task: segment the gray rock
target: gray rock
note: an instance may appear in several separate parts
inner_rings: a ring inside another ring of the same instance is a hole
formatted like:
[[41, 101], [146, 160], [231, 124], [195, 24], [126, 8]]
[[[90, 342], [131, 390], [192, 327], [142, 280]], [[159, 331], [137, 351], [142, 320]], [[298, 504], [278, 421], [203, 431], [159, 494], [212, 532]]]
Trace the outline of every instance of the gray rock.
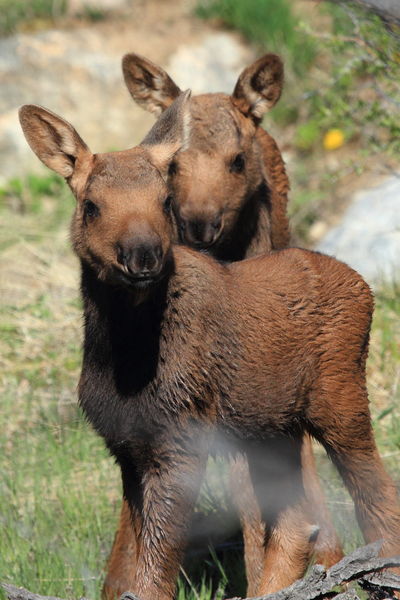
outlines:
[[126, 9], [129, 5], [128, 0], [69, 0], [67, 7], [68, 13], [74, 15], [83, 13], [87, 10], [95, 10], [103, 12], [115, 11], [117, 10]]
[[243, 67], [252, 60], [249, 50], [232, 35], [205, 32], [195, 36], [196, 44], [188, 44], [188, 39], [193, 39], [193, 32], [184, 24], [185, 35], [171, 43], [165, 37], [165, 32], [139, 26], [134, 30], [126, 28], [121, 32], [116, 28], [109, 28], [107, 40], [101, 29], [83, 28], [70, 31], [52, 30], [30, 35], [20, 34], [0, 41], [0, 77], [2, 92], [0, 96], [0, 183], [14, 176], [20, 176], [25, 172], [42, 168], [25, 141], [18, 122], [18, 107], [26, 103], [38, 104], [50, 109], [72, 123], [92, 150], [100, 152], [134, 146], [141, 140], [154, 122], [154, 117], [135, 104], [130, 97], [123, 82], [120, 63], [122, 55], [129, 50], [140, 52], [163, 66], [171, 59], [166, 67], [182, 89], [191, 87], [195, 93], [210, 91], [232, 91], [238, 75]]
[[193, 45], [183, 45], [174, 53], [170, 60], [167, 71], [180, 87], [182, 89], [191, 88], [194, 94], [198, 94], [210, 92], [222, 92], [231, 93], [242, 69], [253, 60], [250, 49], [242, 43], [233, 35], [226, 33], [212, 33], [203, 39], [201, 43]]
[[72, 32], [52, 30], [33, 35], [18, 35], [0, 41], [0, 79], [2, 83], [2, 93], [0, 97], [0, 182], [32, 169], [39, 169], [39, 161], [35, 158], [24, 139], [18, 122], [18, 107], [25, 103], [39, 104], [48, 108], [71, 122], [94, 151], [106, 151], [111, 149], [133, 146], [143, 137], [153, 122], [153, 118], [134, 104], [130, 98], [122, 79], [120, 63], [122, 52], [105, 48], [104, 41], [96, 32], [88, 29], [80, 29]]
[[400, 21], [400, 4], [398, 0], [357, 0], [362, 4], [375, 11], [379, 14], [389, 19], [392, 19], [398, 22]]
[[322, 252], [332, 255], [345, 262], [363, 275], [368, 283], [374, 286], [387, 282], [400, 281], [400, 172], [398, 176], [390, 177], [377, 187], [357, 193], [339, 225], [331, 230], [319, 244], [316, 249]]

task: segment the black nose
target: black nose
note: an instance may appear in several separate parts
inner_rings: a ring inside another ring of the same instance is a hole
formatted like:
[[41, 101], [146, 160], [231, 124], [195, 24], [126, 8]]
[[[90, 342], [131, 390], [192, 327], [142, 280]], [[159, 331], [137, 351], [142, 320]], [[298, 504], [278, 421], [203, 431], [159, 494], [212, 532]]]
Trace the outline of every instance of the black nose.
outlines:
[[162, 252], [161, 240], [157, 240], [126, 243], [118, 245], [118, 262], [124, 266], [128, 270], [130, 274], [136, 277], [151, 276], [158, 274], [162, 265], [163, 250]]
[[213, 244], [218, 238], [222, 229], [222, 217], [219, 215], [213, 219], [215, 220], [195, 219], [181, 220], [181, 228], [180, 226], [182, 241], [183, 241], [190, 245], [207, 247]]

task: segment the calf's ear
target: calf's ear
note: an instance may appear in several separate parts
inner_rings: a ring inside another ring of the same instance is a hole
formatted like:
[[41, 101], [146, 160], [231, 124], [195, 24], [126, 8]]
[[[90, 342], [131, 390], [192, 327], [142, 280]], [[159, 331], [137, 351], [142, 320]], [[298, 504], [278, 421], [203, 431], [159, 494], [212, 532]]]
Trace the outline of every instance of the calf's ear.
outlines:
[[147, 110], [157, 115], [159, 115], [171, 105], [181, 92], [179, 88], [164, 70], [147, 59], [134, 53], [129, 53], [124, 56], [122, 62], [122, 69], [126, 85], [131, 95], [136, 102]]
[[147, 150], [150, 158], [150, 162], [164, 174], [173, 158], [178, 151], [183, 150], [187, 147], [189, 141], [190, 131], [190, 102], [191, 90], [181, 93], [168, 109], [163, 112], [140, 145]]
[[23, 105], [19, 111], [20, 123], [27, 141], [33, 151], [45, 165], [65, 178], [69, 178], [74, 172], [76, 160], [91, 154], [87, 146], [73, 127], [69, 123], [50, 111], [36, 105]]
[[282, 61], [279, 56], [271, 53], [265, 55], [244, 70], [239, 77], [232, 95], [233, 103], [245, 114], [251, 116], [256, 119], [261, 119], [265, 113], [271, 109], [279, 99], [282, 91], [284, 76], [284, 70]]

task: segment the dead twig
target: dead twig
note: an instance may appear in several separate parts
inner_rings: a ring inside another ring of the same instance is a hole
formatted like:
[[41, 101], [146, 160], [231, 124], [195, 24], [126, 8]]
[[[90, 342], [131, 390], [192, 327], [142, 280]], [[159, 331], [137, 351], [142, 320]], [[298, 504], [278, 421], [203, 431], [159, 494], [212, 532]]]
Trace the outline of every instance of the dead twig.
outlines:
[[[345, 592], [336, 594], [333, 590], [338, 586], [346, 582], [356, 581], [372, 595], [375, 600], [383, 598], [391, 598], [394, 590], [400, 590], [400, 577], [391, 572], [383, 571], [383, 569], [400, 566], [400, 556], [389, 558], [383, 558], [378, 556], [383, 542], [378, 541], [358, 549], [327, 570], [321, 565], [314, 566], [308, 576], [277, 592], [256, 598], [246, 599], [247, 600], [322, 600], [328, 598], [334, 598], [338, 600], [360, 600], [354, 589], [350, 589]], [[23, 588], [19, 588], [10, 584], [3, 583], [2, 586], [9, 600], [63, 600], [55, 597], [38, 595]], [[122, 595], [120, 600], [140, 600], [130, 591]]]

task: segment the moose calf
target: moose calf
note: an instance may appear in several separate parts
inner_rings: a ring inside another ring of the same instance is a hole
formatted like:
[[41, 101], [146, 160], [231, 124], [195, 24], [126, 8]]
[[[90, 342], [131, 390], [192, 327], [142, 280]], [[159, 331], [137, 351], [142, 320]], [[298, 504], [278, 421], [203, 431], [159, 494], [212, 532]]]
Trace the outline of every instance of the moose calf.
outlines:
[[[21, 108], [20, 119], [26, 138], [39, 159], [67, 180], [78, 202], [72, 223], [72, 243], [81, 263], [85, 325], [84, 356], [78, 396], [84, 412], [121, 466], [124, 493], [137, 527], [136, 568], [132, 591], [144, 600], [172, 600], [188, 527], [212, 442], [220, 438], [231, 453], [246, 452], [251, 473], [265, 471], [264, 493], [268, 496], [273, 486], [279, 489], [281, 513], [296, 512], [302, 499], [300, 458], [303, 434], [307, 432], [319, 440], [335, 463], [355, 502], [358, 521], [367, 542], [384, 537], [383, 553], [399, 554], [400, 509], [394, 484], [384, 470], [373, 439], [365, 380], [365, 366], [373, 303], [369, 287], [355, 271], [332, 258], [305, 250], [289, 249], [225, 266], [186, 247], [174, 246], [171, 198], [162, 175], [187, 139], [189, 113], [187, 93], [166, 110], [140, 146], [128, 151], [93, 155], [71, 125], [47, 110], [31, 105]], [[304, 531], [304, 523], [298, 522], [299, 532]]]
[[[267, 54], [242, 71], [232, 94], [204, 94], [191, 99], [191, 131], [188, 145], [175, 156], [169, 168], [169, 184], [173, 198], [173, 209], [178, 226], [178, 236], [183, 243], [206, 252], [221, 261], [230, 262], [258, 255], [270, 250], [286, 247], [289, 243], [289, 228], [286, 210], [289, 185], [282, 156], [273, 138], [260, 126], [261, 118], [280, 99], [283, 83], [283, 63], [276, 54]], [[260, 587], [269, 591], [284, 587], [303, 575], [304, 559], [296, 563], [291, 520], [270, 521], [257, 503], [245, 458], [238, 455], [230, 460], [232, 496], [242, 520], [249, 596], [258, 595]], [[342, 559], [343, 553], [329, 514], [316, 471], [310, 437], [305, 435], [302, 452], [303, 475], [307, 499], [305, 509], [319, 529], [317, 539], [312, 534], [307, 546], [310, 553], [314, 550], [317, 561], [328, 567]], [[142, 56], [130, 52], [122, 61], [125, 82], [133, 98], [143, 107], [157, 115], [168, 108], [181, 91], [163, 69]], [[129, 508], [124, 503], [109, 563], [103, 594], [108, 600], [120, 595], [134, 577], [135, 524], [132, 525]], [[281, 565], [290, 557], [290, 567]], [[254, 485], [258, 483], [253, 472]], [[269, 586], [262, 578], [269, 580]]]
[[[282, 157], [276, 142], [260, 125], [263, 115], [273, 107], [280, 98], [283, 84], [283, 63], [276, 54], [267, 54], [244, 70], [238, 80], [232, 95], [217, 93], [194, 96], [191, 101], [191, 130], [187, 146], [175, 156], [169, 167], [170, 183], [174, 198], [174, 211], [178, 220], [181, 242], [199, 249], [209, 249], [214, 257], [221, 261], [234, 261], [288, 246], [290, 237], [287, 213], [289, 183]], [[123, 58], [122, 65], [125, 82], [134, 100], [148, 110], [159, 116], [182, 92], [164, 70], [147, 59], [131, 52]]]

